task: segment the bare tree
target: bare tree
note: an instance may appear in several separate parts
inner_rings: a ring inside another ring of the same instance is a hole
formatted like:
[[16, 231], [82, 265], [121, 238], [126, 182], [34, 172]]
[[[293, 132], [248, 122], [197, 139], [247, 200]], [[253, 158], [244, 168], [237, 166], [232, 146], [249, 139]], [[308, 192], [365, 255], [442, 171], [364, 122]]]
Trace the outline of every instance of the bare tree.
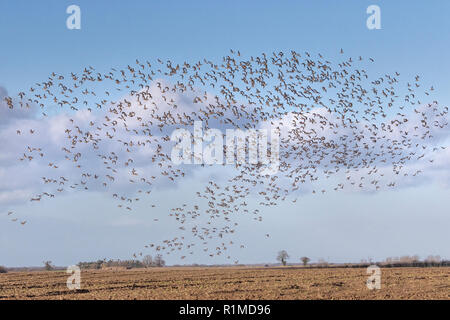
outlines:
[[303, 257], [300, 258], [300, 259], [302, 262], [304, 266], [306, 266], [310, 260], [311, 259], [305, 256]]
[[[319, 258], [318, 261], [318, 265], [322, 267], [326, 267], [328, 266], [328, 262], [324, 259], [323, 258]], [[362, 261], [364, 260], [361, 260], [363, 264], [364, 262], [365, 264], [367, 261], [365, 260], [364, 259], [365, 262]]]
[[289, 257], [288, 253], [284, 250], [280, 251], [279, 250], [277, 257], [277, 261], [280, 261], [283, 265], [284, 266], [286, 265], [287, 261], [287, 260]]
[[156, 255], [156, 256], [154, 260], [154, 264], [158, 267], [164, 267], [165, 265], [165, 261], [163, 259], [161, 254], [160, 254]]
[[146, 255], [143, 259], [142, 264], [143, 262], [144, 266], [148, 268], [148, 267], [152, 267], [154, 264], [153, 259], [151, 255]]
[[52, 261], [45, 261], [43, 262], [45, 270], [50, 271], [54, 269], [54, 266], [52, 265]]
[[439, 263], [442, 261], [441, 257], [439, 255], [433, 256], [434, 255], [429, 255], [425, 260], [426, 262]]

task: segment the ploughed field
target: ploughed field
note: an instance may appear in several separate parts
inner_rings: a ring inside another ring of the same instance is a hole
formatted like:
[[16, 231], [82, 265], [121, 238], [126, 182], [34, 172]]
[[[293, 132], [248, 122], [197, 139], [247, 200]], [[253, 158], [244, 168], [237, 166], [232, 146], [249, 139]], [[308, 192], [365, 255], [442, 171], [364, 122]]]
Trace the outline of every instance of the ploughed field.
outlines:
[[312, 269], [299, 267], [259, 268], [255, 267], [199, 268], [167, 268], [138, 269], [113, 271], [109, 270], [86, 270], [81, 272], [81, 290], [70, 291], [66, 284], [69, 275], [62, 271], [40, 272], [12, 272], [0, 275], [0, 299], [446, 299], [450, 298], [450, 267], [432, 268], [381, 268], [381, 290], [369, 290], [366, 285], [368, 275], [365, 268], [328, 268]]

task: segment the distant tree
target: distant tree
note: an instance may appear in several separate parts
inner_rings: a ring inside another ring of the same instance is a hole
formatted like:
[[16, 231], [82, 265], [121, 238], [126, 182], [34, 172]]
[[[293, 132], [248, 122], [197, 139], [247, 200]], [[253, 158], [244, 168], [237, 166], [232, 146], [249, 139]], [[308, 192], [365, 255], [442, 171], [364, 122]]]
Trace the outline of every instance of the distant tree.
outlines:
[[106, 260], [104, 259], [105, 260], [101, 260], [86, 262], [79, 262], [78, 265], [81, 269], [100, 269], [103, 267], [101, 266], [106, 266]]
[[277, 257], [277, 261], [279, 261], [284, 265], [282, 266], [286, 266], [287, 260], [289, 257], [288, 253], [284, 250], [280, 251], [279, 250]]
[[6, 267], [2, 266], [0, 266], [0, 274], [3, 273], [7, 273], [8, 271]]
[[304, 266], [306, 266], [310, 260], [310, 258], [309, 258], [305, 256], [306, 257], [301, 257], [300, 259], [302, 262]]
[[43, 264], [44, 262], [44, 266], [45, 270], [50, 271], [54, 269], [54, 266], [52, 265], [52, 261], [44, 261]]
[[430, 255], [424, 260], [427, 262], [436, 263], [440, 263], [442, 260], [440, 256], [439, 255], [433, 256], [434, 255]]
[[165, 265], [165, 260], [164, 262], [163, 258], [161, 254], [160, 254], [156, 255], [156, 256], [154, 260], [154, 265], [158, 267], [164, 267]]
[[[328, 266], [328, 262], [324, 259], [323, 258], [319, 258], [318, 261], [318, 265], [322, 267], [324, 267]], [[364, 263], [366, 262], [362, 262], [364, 261], [362, 260], [361, 259], [362, 263]]]
[[97, 261], [93, 263], [93, 268], [96, 269], [101, 269], [102, 266], [104, 262], [104, 260], [97, 260]]
[[146, 255], [143, 259], [142, 263], [143, 263], [145, 267], [152, 267], [154, 264], [153, 259], [151, 255]]

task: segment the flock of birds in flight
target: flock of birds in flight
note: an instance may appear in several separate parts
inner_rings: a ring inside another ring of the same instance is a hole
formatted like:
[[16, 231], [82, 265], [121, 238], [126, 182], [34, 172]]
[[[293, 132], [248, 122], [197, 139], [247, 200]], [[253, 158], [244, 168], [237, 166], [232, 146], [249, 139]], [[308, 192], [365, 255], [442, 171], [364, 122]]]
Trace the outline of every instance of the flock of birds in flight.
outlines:
[[[261, 175], [261, 164], [235, 163], [228, 172], [232, 176], [222, 179], [211, 178], [202, 189], [195, 191], [198, 199], [169, 210], [169, 215], [179, 226], [179, 236], [147, 244], [143, 248], [166, 254], [178, 252], [183, 259], [198, 247], [212, 257], [222, 255], [231, 258], [227, 251], [234, 246], [245, 247], [232, 241], [238, 225], [236, 215], [247, 214], [257, 221], [262, 221], [264, 208], [276, 206], [287, 199], [295, 203], [300, 195], [306, 193], [324, 194], [328, 189], [373, 191], [395, 187], [397, 178], [420, 175], [422, 170], [406, 171], [410, 161], [434, 161], [428, 157], [433, 134], [447, 125], [448, 107], [442, 107], [430, 97], [434, 87], [422, 90], [419, 75], [406, 84], [402, 83], [398, 72], [371, 78], [366, 70], [373, 67], [374, 59], [348, 58], [340, 51], [341, 62], [329, 62], [320, 54], [274, 52], [244, 59], [240, 52], [232, 51], [218, 63], [209, 60], [179, 64], [159, 59], [153, 63], [137, 61], [124, 69], [114, 68], [102, 73], [89, 66], [79, 73], [64, 75], [53, 73], [46, 79], [14, 97], [5, 97], [8, 108], [40, 108], [39, 117], [49, 117], [61, 111], [69, 115], [70, 119], [64, 132], [66, 144], [60, 149], [61, 157], [48, 160], [44, 146], [26, 146], [19, 162], [41, 161], [55, 173], [42, 178], [46, 191], [31, 197], [30, 201], [37, 202], [69, 191], [94, 189], [109, 191], [119, 207], [129, 212], [145, 196], [151, 197], [150, 212], [158, 212], [157, 202], [152, 197], [153, 187], [175, 184], [192, 173], [193, 166], [172, 164], [170, 134], [176, 128], [191, 128], [195, 121], [202, 121], [204, 129], [217, 127], [247, 130], [269, 125], [280, 130], [280, 166], [277, 175]], [[15, 132], [20, 136], [37, 134], [35, 127]], [[63, 173], [71, 165], [79, 172], [75, 175]], [[95, 117], [76, 117], [81, 112], [88, 112]], [[431, 151], [439, 151], [442, 147], [434, 147]]]

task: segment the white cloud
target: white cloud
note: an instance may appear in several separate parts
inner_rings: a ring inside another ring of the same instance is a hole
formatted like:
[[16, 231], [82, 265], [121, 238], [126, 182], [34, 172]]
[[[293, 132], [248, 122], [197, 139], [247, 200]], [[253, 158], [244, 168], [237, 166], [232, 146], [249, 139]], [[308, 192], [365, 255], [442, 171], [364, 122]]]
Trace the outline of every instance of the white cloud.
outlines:
[[[198, 166], [173, 166], [163, 154], [170, 155], [171, 142], [162, 140], [176, 128], [183, 127], [193, 130], [188, 124], [180, 125], [179, 120], [196, 112], [199, 106], [193, 103], [195, 94], [166, 92], [164, 100], [156, 84], [161, 83], [163, 87], [169, 84], [161, 80], [154, 80], [148, 91], [153, 97], [153, 103], [139, 104], [136, 96], [127, 96], [111, 104], [93, 112], [83, 109], [74, 112], [62, 111], [53, 113], [45, 117], [38, 117], [34, 112], [24, 113], [9, 109], [3, 104], [0, 110], [4, 116], [0, 128], [1, 162], [0, 179], [0, 203], [8, 205], [24, 198], [24, 194], [29, 191], [29, 198], [45, 192], [58, 196], [57, 189], [64, 189], [64, 193], [80, 190], [107, 192], [129, 199], [135, 197], [138, 190], [142, 190], [144, 194], [156, 186], [160, 188], [172, 188], [176, 185], [160, 173], [164, 171], [182, 169], [186, 177], [196, 171], [205, 169]], [[436, 130], [431, 125], [430, 132], [433, 136], [425, 145], [425, 157], [417, 161], [418, 153], [423, 151], [414, 144], [423, 144], [421, 137], [428, 129], [421, 126], [419, 114], [412, 111], [406, 116], [410, 122], [388, 130], [380, 130], [381, 123], [377, 123], [378, 129], [367, 127], [367, 120], [354, 124], [353, 128], [343, 126], [340, 120], [321, 107], [301, 115], [289, 112], [273, 124], [279, 126], [285, 143], [281, 151], [287, 158], [281, 159], [290, 167], [284, 174], [291, 172], [300, 164], [304, 167], [292, 176], [287, 177], [280, 173], [277, 184], [279, 188], [288, 188], [296, 175], [306, 174], [299, 190], [293, 193], [311, 192], [314, 188], [332, 188], [346, 182], [352, 192], [375, 190], [369, 180], [364, 181], [365, 188], [358, 188], [359, 182], [351, 186], [350, 181], [360, 179], [377, 166], [379, 185], [383, 187], [395, 180], [397, 187], [420, 183], [438, 181], [448, 186], [449, 166], [448, 149], [438, 149], [436, 153], [431, 151], [436, 143], [448, 143], [448, 129]], [[331, 179], [324, 177], [335, 170], [333, 161], [344, 148], [360, 153], [349, 157], [346, 162], [356, 164], [364, 159], [370, 160], [370, 155], [365, 154], [364, 142], [368, 145], [373, 155], [380, 153], [396, 140], [400, 142], [406, 130], [411, 136], [410, 146], [403, 151], [416, 153], [404, 167], [402, 172], [409, 172], [407, 176], [392, 174], [391, 161], [398, 161], [398, 155], [389, 159], [385, 153], [386, 163], [381, 162], [384, 156], [375, 156], [375, 160], [366, 168], [350, 168], [349, 174], [344, 174], [344, 168]], [[208, 170], [208, 177], [215, 175], [216, 180], [225, 183], [231, 172], [240, 172], [228, 167], [217, 166]], [[234, 116], [230, 110], [225, 110], [223, 116], [209, 121], [209, 126], [224, 130], [230, 126], [219, 123], [225, 118]], [[416, 109], [424, 113], [431, 123], [435, 116], [431, 107], [421, 106]], [[301, 127], [302, 117], [305, 121], [302, 131], [316, 132], [308, 137], [303, 134], [296, 135], [295, 130]], [[317, 142], [318, 137], [324, 142], [335, 144], [333, 148], [327, 149]], [[208, 94], [202, 106], [215, 102], [213, 94]], [[110, 113], [121, 100], [123, 104], [122, 112]], [[412, 179], [411, 175], [420, 169], [423, 178]], [[33, 161], [18, 161], [24, 154], [33, 157]], [[361, 134], [359, 145], [354, 145], [355, 132]], [[169, 124], [160, 129], [156, 117]], [[314, 171], [308, 163], [310, 159], [317, 160]], [[375, 132], [378, 136], [379, 141], [372, 141], [369, 135]], [[54, 179], [53, 183], [43, 183], [43, 177]], [[392, 113], [385, 122], [389, 123], [397, 117]], [[258, 124], [262, 128], [269, 128], [269, 121]], [[77, 162], [72, 161], [77, 152], [82, 155]], [[433, 164], [428, 160], [432, 153], [436, 156]], [[123, 203], [124, 207], [133, 205], [127, 200]], [[263, 186], [256, 186], [254, 191], [260, 191]], [[315, 139], [314, 144], [302, 141]], [[347, 175], [352, 175], [352, 180], [346, 181]], [[30, 151], [27, 147], [43, 149]], [[133, 168], [140, 175], [132, 175]], [[245, 119], [238, 119], [239, 123], [244, 124]], [[320, 177], [316, 183], [310, 179]], [[65, 147], [69, 152], [61, 151]], [[51, 168], [50, 163], [58, 168]], [[307, 150], [298, 149], [305, 146]], [[106, 189], [102, 183], [107, 182]], [[108, 176], [114, 178], [114, 183]]]

